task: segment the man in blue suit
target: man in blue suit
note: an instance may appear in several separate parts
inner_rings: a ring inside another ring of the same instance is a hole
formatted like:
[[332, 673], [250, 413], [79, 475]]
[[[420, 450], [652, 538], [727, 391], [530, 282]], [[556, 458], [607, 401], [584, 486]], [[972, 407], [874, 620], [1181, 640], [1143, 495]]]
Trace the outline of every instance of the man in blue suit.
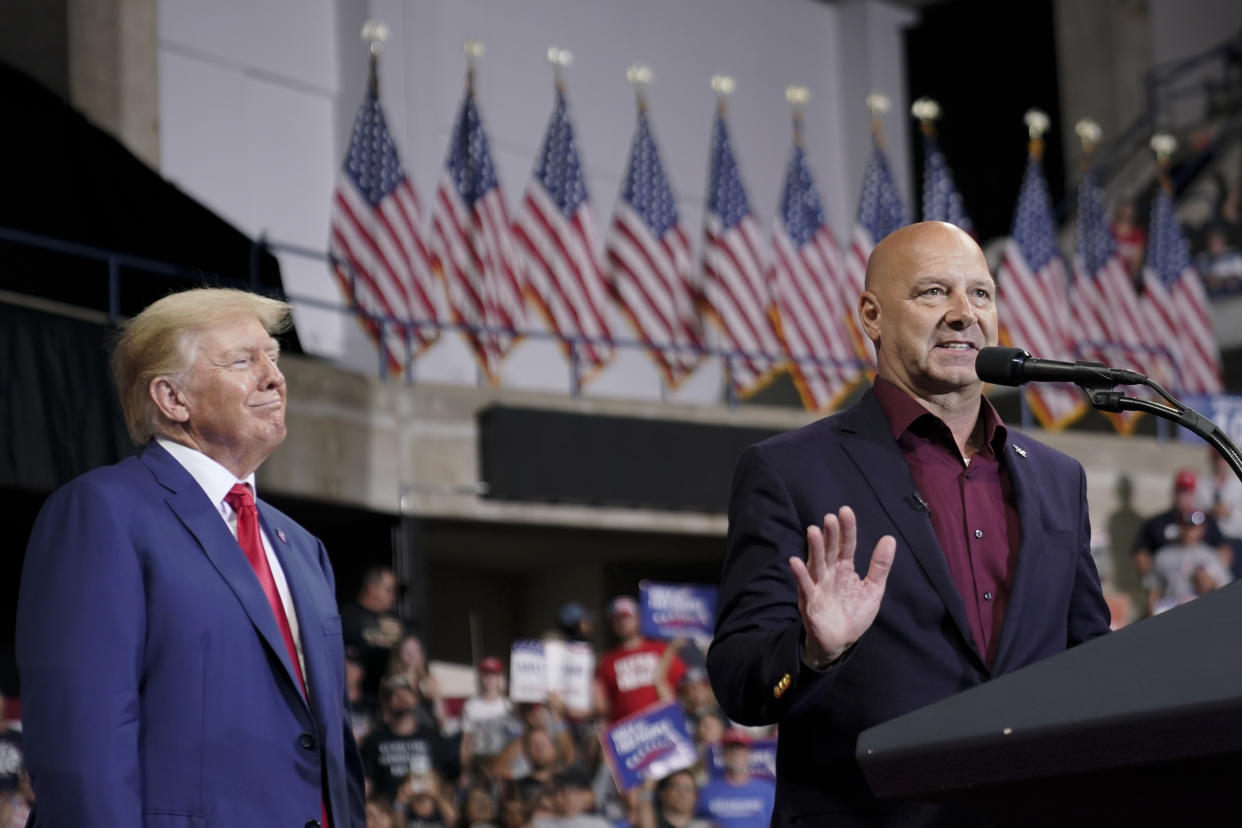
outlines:
[[1004, 426], [983, 394], [973, 363], [980, 348], [997, 344], [996, 287], [978, 244], [953, 225], [929, 222], [898, 229], [873, 249], [859, 306], [861, 328], [877, 347], [877, 380], [855, 405], [838, 414], [746, 449], [734, 475], [717, 632], [707, 660], [713, 686], [728, 715], [745, 724], [779, 723], [775, 825], [969, 825], [981, 822], [976, 814], [943, 805], [882, 803], [870, 794], [853, 755], [860, 731], [1107, 632], [1110, 620], [1091, 555], [1084, 471], [1076, 461]]
[[17, 642], [28, 762], [37, 802], [31, 825], [50, 828], [264, 828], [318, 826], [361, 828], [365, 823], [361, 765], [350, 728], [340, 621], [329, 560], [321, 543], [283, 513], [253, 498], [255, 470], [284, 439], [285, 388], [274, 335], [289, 327], [288, 305], [238, 290], [198, 289], [163, 297], [133, 319], [118, 342], [112, 364], [130, 435], [143, 447], [138, 456], [91, 471], [52, 494], [32, 530], [20, 592]]

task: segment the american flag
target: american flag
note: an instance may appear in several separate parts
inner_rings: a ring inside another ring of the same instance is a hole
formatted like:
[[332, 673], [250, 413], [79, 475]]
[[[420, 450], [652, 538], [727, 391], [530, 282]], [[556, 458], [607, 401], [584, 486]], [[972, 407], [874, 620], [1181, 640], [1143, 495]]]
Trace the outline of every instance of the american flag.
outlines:
[[[1105, 343], [1105, 348], [1095, 351], [1111, 363], [1116, 362], [1139, 371], [1147, 371], [1152, 349], [1146, 337], [1147, 328], [1137, 289], [1117, 249], [1109, 222], [1102, 183], [1097, 170], [1089, 170], [1080, 182], [1078, 195], [1073, 313], [1076, 326], [1088, 340]], [[1081, 349], [1085, 355], [1090, 349]]]
[[[1021, 186], [1011, 234], [997, 276], [1001, 296], [1000, 311], [1001, 333], [1008, 344], [1025, 349], [1037, 357], [1064, 360], [1073, 359], [1073, 340], [1070, 334], [1070, 315], [1066, 269], [1056, 248], [1056, 228], [1049, 194], [1039, 157], [1032, 153]], [[1085, 405], [1081, 392], [1071, 384], [1037, 383], [1028, 389], [1028, 398], [1037, 417], [1046, 428], [1059, 429], [1083, 413]]]
[[936, 138], [932, 135], [924, 134], [923, 139], [924, 160], [923, 179], [922, 217], [923, 221], [938, 221], [950, 223], [973, 235], [973, 224], [965, 210], [963, 200], [955, 186], [953, 176]]
[[613, 293], [671, 387], [677, 387], [701, 361], [702, 336], [692, 278], [693, 265], [688, 239], [680, 226], [675, 201], [651, 131], [646, 109], [640, 100], [636, 131], [607, 241], [607, 252]]
[[752, 393], [769, 380], [778, 368], [782, 346], [770, 319], [771, 298], [767, 289], [760, 235], [742, 183], [722, 113], [718, 110], [713, 122], [708, 181], [703, 252], [703, 300], [706, 309], [719, 326], [726, 347], [742, 354], [728, 358], [734, 391], [742, 395]]
[[[591, 372], [603, 366], [612, 357], [611, 332], [606, 320], [607, 294], [592, 213], [564, 93], [558, 89], [553, 113], [527, 189], [514, 232], [527, 253], [526, 286], [553, 329], [563, 337], [591, 340], [577, 343], [576, 352]], [[566, 342], [566, 349], [572, 359], [574, 352]]]
[[[419, 353], [439, 337], [435, 323], [444, 315], [442, 292], [433, 276], [421, 232], [421, 210], [418, 197], [403, 169], [380, 104], [374, 64], [366, 97], [355, 119], [348, 150], [338, 177], [330, 208], [329, 247], [332, 268], [344, 292], [367, 314], [364, 323], [378, 345], [379, 319], [384, 319], [383, 349], [389, 370], [399, 372], [406, 363], [407, 353]], [[412, 322], [433, 323], [414, 326]]]
[[[1074, 328], [1079, 334], [1076, 350], [1083, 358], [1150, 373], [1153, 350], [1144, 340], [1150, 328], [1145, 321], [1137, 290], [1118, 251], [1110, 228], [1102, 184], [1098, 172], [1093, 169], [1085, 173], [1078, 190], [1075, 253], [1073, 265], [1074, 277], [1070, 295], [1071, 312]], [[1123, 412], [1111, 420], [1124, 432], [1130, 431], [1139, 416], [1134, 412]]]
[[772, 285], [778, 331], [789, 355], [791, 372], [805, 407], [811, 410], [825, 410], [834, 406], [859, 378], [861, 372], [849, 333], [849, 320], [854, 310], [838, 243], [826, 223], [823, 207], [802, 147], [795, 142], [788, 166], [772, 235], [773, 254]]
[[[884, 154], [879, 145], [875, 144], [864, 174], [856, 222], [853, 227], [850, 250], [846, 260], [846, 266], [850, 286], [849, 301], [856, 301], [863, 291], [867, 261], [875, 245], [886, 236], [908, 222], [907, 216]], [[856, 351], [871, 367], [875, 365], [874, 349], [864, 335], [855, 314], [849, 316], [851, 334]]]
[[490, 382], [498, 382], [500, 361], [511, 347], [524, 320], [524, 312], [518, 259], [510, 234], [510, 221], [472, 89], [469, 84], [452, 133], [447, 161], [442, 172], [433, 209], [431, 247], [433, 266], [444, 278], [450, 308], [458, 322], [470, 327], [465, 334]]
[[1200, 276], [1194, 267], [1171, 199], [1162, 187], [1157, 189], [1153, 201], [1144, 280], [1144, 304], [1148, 320], [1160, 340], [1171, 345], [1177, 370], [1174, 386], [1185, 393], [1219, 393], [1222, 389], [1219, 351], [1206, 295]]

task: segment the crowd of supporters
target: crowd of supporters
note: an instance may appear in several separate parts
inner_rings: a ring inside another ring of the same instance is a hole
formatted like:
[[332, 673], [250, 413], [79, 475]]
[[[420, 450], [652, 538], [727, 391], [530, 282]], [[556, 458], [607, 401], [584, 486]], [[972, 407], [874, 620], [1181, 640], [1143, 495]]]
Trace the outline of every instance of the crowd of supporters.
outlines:
[[[751, 740], [754, 734], [731, 725], [716, 702], [703, 667], [703, 655], [695, 645], [646, 640], [639, 633], [639, 605], [630, 597], [618, 597], [606, 609], [608, 631], [615, 646], [597, 654], [593, 698], [588, 710], [571, 710], [554, 694], [544, 702], [513, 702], [506, 693], [506, 665], [497, 654], [484, 656], [475, 665], [477, 692], [467, 699], [445, 697], [431, 671], [420, 637], [406, 630], [394, 612], [398, 585], [390, 569], [378, 568], [367, 572], [356, 601], [342, 607], [351, 713], [367, 779], [367, 828], [446, 828], [474, 826], [581, 828], [684, 826], [739, 828], [768, 825], [774, 788], [770, 778], [752, 772]], [[611, 724], [657, 703], [678, 699], [698, 748], [699, 763], [625, 792], [619, 791], [601, 747], [600, 733]], [[576, 642], [593, 642], [593, 616], [578, 603], [570, 603], [559, 609], [557, 635]]]
[[[604, 612], [610, 647], [596, 654], [593, 699], [587, 710], [572, 710], [553, 694], [544, 702], [514, 702], [507, 694], [507, 666], [499, 654], [482, 657], [474, 667], [478, 687], [468, 699], [446, 695], [431, 672], [422, 641], [396, 614], [398, 584], [390, 568], [368, 570], [356, 599], [341, 606], [351, 718], [365, 771], [367, 828], [524, 828], [608, 828], [613, 825], [640, 828], [741, 828], [768, 825], [774, 787], [769, 776], [756, 772], [751, 739], [771, 735], [738, 728], [722, 713], [706, 677], [701, 650], [694, 644], [647, 640], [639, 633], [639, 605], [630, 597], [615, 598]], [[1208, 472], [1176, 471], [1168, 508], [1141, 521], [1132, 548], [1139, 593], [1128, 619], [1158, 614], [1242, 577], [1242, 484], [1214, 451]], [[625, 792], [617, 789], [599, 738], [606, 727], [657, 703], [677, 700], [696, 743], [699, 763]], [[24, 826], [35, 800], [24, 765], [19, 721], [7, 719], [0, 695], [0, 828]], [[558, 610], [555, 636], [568, 641], [595, 644], [594, 615], [576, 602]]]
[[1203, 476], [1188, 469], [1179, 470], [1173, 477], [1171, 506], [1142, 522], [1133, 547], [1134, 563], [1143, 593], [1140, 614], [1158, 614], [1231, 582], [1242, 575], [1242, 484], [1216, 452], [1211, 451], [1211, 471]]

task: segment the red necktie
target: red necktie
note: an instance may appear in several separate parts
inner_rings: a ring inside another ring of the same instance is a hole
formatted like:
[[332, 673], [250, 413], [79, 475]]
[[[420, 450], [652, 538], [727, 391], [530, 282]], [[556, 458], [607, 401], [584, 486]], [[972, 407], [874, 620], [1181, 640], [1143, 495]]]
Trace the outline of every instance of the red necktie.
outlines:
[[[237, 537], [240, 547], [254, 570], [272, 609], [304, 697], [306, 689], [298, 655], [291, 628], [262, 543], [257, 511], [250, 485], [238, 483], [227, 494], [225, 501], [237, 513]], [[320, 801], [324, 828], [330, 828], [325, 801]]]

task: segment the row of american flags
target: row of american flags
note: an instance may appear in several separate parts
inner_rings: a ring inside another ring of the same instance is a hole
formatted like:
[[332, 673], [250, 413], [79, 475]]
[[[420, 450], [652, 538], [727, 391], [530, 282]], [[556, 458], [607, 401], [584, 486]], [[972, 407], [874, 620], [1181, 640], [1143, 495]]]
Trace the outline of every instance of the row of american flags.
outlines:
[[[609, 306], [619, 309], [671, 388], [679, 385], [702, 363], [710, 345], [727, 352], [728, 380], [735, 394], [746, 398], [787, 369], [807, 409], [830, 410], [871, 374], [875, 356], [854, 321], [867, 259], [876, 242], [910, 220], [878, 140], [866, 168], [854, 228], [844, 249], [833, 236], [803, 148], [799, 118], [772, 229], [764, 234], [749, 201], [732, 147], [723, 98], [712, 123], [704, 230], [697, 267], [641, 92], [633, 138], [619, 195], [601, 244], [563, 84], [557, 86], [553, 112], [515, 217], [510, 217], [469, 76], [426, 224], [422, 204], [400, 160], [381, 107], [373, 62], [368, 93], [359, 111], [331, 204], [329, 254], [340, 287], [360, 311], [391, 372], [402, 372], [450, 326], [462, 331], [489, 381], [498, 383], [502, 361], [532, 322], [529, 310], [540, 312], [584, 383], [610, 362], [622, 337]], [[1056, 247], [1056, 227], [1038, 149], [1032, 149], [1000, 270], [1002, 341], [1054, 359], [1094, 359], [1151, 373], [1176, 390], [1210, 393], [1220, 390], [1219, 359], [1206, 300], [1167, 193], [1159, 191], [1153, 208], [1149, 256], [1141, 290], [1135, 289], [1113, 243], [1099, 177], [1089, 172], [1080, 185], [1075, 252], [1068, 267]], [[971, 224], [933, 133], [925, 133], [922, 219], [949, 221], [971, 231]], [[1086, 410], [1080, 391], [1045, 384], [1030, 392], [1033, 411], [1047, 428], [1063, 427]]]

